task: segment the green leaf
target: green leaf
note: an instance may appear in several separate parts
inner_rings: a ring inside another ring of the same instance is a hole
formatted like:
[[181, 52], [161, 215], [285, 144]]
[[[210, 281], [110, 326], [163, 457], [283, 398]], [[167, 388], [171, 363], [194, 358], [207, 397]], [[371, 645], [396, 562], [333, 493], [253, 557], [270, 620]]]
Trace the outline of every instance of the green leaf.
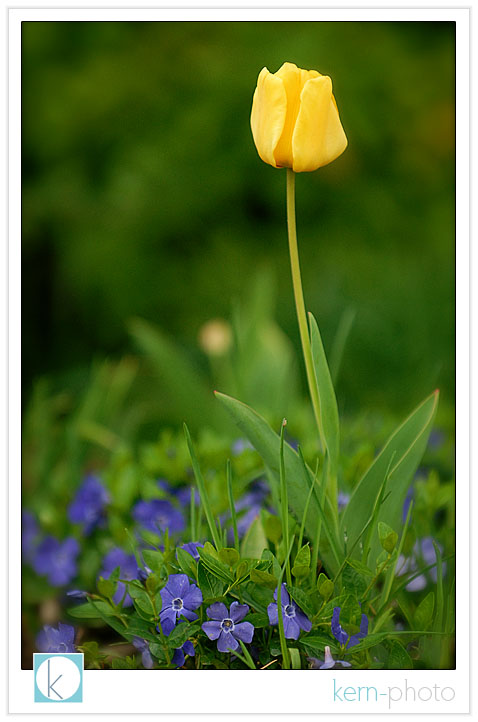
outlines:
[[270, 623], [268, 615], [265, 613], [249, 613], [244, 619], [243, 621], [247, 621], [253, 624], [256, 629], [269, 627]]
[[[242, 433], [246, 435], [260, 455], [270, 471], [277, 490], [280, 476], [280, 436], [274, 432], [266, 421], [250, 407], [222, 393], [215, 392], [216, 397], [220, 400], [232, 416]], [[284, 459], [287, 482], [289, 507], [296, 520], [300, 523], [302, 519], [310, 488], [314, 475], [308, 468], [303, 465], [297, 452], [288, 444], [284, 444]], [[307, 534], [311, 539], [315, 538], [317, 527], [317, 520], [321, 514], [319, 506], [318, 496], [315, 492], [310, 500], [305, 527]], [[339, 568], [339, 564], [327, 543], [322, 550], [322, 557], [329, 571], [335, 574]], [[340, 547], [339, 541], [335, 538], [336, 546]]]
[[372, 578], [374, 576], [372, 571], [370, 570], [368, 566], [357, 560], [353, 559], [348, 559], [347, 562], [348, 565], [364, 576]]
[[109, 579], [105, 579], [100, 576], [97, 581], [97, 588], [100, 594], [108, 599], [112, 599], [116, 591], [117, 587], [117, 583]]
[[381, 546], [387, 552], [391, 554], [395, 548], [398, 540], [398, 534], [387, 524], [383, 522], [379, 521], [378, 524], [378, 534]]
[[256, 570], [258, 569], [252, 569], [250, 575], [251, 582], [261, 585], [274, 590], [277, 585], [277, 579], [271, 574], [267, 572]]
[[203, 560], [198, 563], [198, 584], [203, 594], [204, 601], [211, 599], [215, 599], [222, 596], [224, 589], [224, 583], [214, 575], [210, 571], [205, 565]]
[[[378, 515], [379, 519], [393, 528], [400, 527], [403, 504], [410, 483], [423, 455], [436, 412], [439, 393], [435, 391], [419, 405], [391, 436], [380, 453], [375, 459], [355, 488], [350, 501], [343, 514], [341, 525], [342, 531], [346, 530], [350, 546], [354, 543], [372, 513], [372, 506], [383, 483], [384, 478], [392, 458], [392, 462], [388, 477], [387, 490], [388, 495], [381, 506]], [[378, 538], [372, 544], [371, 560], [375, 559], [379, 552], [380, 548]]]
[[[229, 567], [220, 560], [217, 553], [212, 546], [207, 541], [203, 549], [198, 546], [198, 552], [201, 560], [211, 573], [219, 579], [229, 583], [234, 580], [234, 576]], [[214, 550], [214, 556], [211, 552], [211, 549]]]
[[435, 595], [432, 590], [420, 603], [416, 609], [414, 615], [414, 627], [417, 629], [421, 629], [426, 630], [431, 625], [435, 604]]
[[310, 567], [310, 561], [311, 557], [309, 544], [306, 544], [299, 550], [296, 556], [294, 561], [294, 565]]
[[267, 540], [261, 520], [258, 516], [252, 523], [245, 535], [241, 545], [241, 557], [256, 559], [260, 559], [264, 550], [268, 547]]
[[143, 558], [145, 563], [153, 572], [160, 573], [161, 569], [164, 564], [164, 556], [161, 551], [151, 550], [146, 549], [142, 553]]
[[193, 558], [185, 549], [177, 548], [176, 552], [178, 563], [184, 573], [193, 579], [197, 579], [197, 562]]
[[176, 649], [181, 647], [185, 643], [187, 639], [191, 636], [197, 631], [199, 627], [197, 623], [188, 624], [188, 623], [181, 622], [172, 630], [166, 641], [168, 645], [171, 649]]
[[264, 530], [267, 537], [273, 544], [277, 545], [282, 535], [282, 525], [280, 520], [276, 515], [271, 515], [265, 519], [264, 524]]
[[111, 606], [106, 602], [96, 600], [94, 604], [89, 601], [83, 604], [68, 609], [69, 616], [80, 619], [85, 618], [97, 619], [98, 618], [103, 618], [103, 616], [114, 616], [115, 612]]
[[342, 579], [344, 587], [349, 592], [353, 592], [359, 599], [363, 595], [367, 588], [367, 582], [362, 574], [352, 567], [347, 563], [344, 568], [342, 574]]
[[339, 419], [337, 404], [333, 385], [326, 357], [317, 323], [313, 315], [308, 313], [310, 329], [312, 354], [313, 358], [320, 403], [320, 412], [323, 434], [329, 454], [331, 475], [336, 476], [337, 472], [340, 440]]
[[413, 669], [414, 667], [413, 662], [408, 653], [400, 642], [393, 639], [388, 642], [389, 652], [388, 663], [387, 665], [389, 669]]
[[300, 653], [298, 649], [296, 648], [289, 648], [289, 652], [291, 661], [291, 665], [292, 669], [298, 670], [301, 669], [301, 662]]
[[219, 552], [219, 557], [220, 561], [230, 567], [232, 567], [240, 560], [239, 553], [233, 548], [222, 548]]
[[134, 584], [129, 583], [128, 586], [128, 591], [134, 602], [136, 608], [145, 614], [148, 618], [152, 618], [157, 614], [150, 595], [143, 589], [138, 587]]
[[287, 590], [292, 598], [303, 611], [306, 615], [311, 616], [315, 615], [316, 609], [312, 597], [318, 595], [311, 595], [303, 591], [302, 589], [292, 586]]
[[292, 574], [297, 578], [304, 578], [309, 575], [310, 569], [310, 561], [311, 557], [310, 552], [310, 548], [308, 544], [306, 544], [300, 549], [295, 558], [294, 563], [292, 569]]
[[322, 634], [315, 631], [311, 633], [304, 635], [299, 638], [299, 646], [307, 651], [309, 655], [316, 656], [318, 657], [324, 654], [324, 647], [329, 645], [333, 653], [338, 652], [338, 645], [335, 639], [326, 634]]
[[248, 575], [250, 569], [250, 565], [247, 560], [242, 560], [238, 565], [235, 571], [235, 578], [236, 580], [240, 580], [244, 578]]
[[317, 588], [319, 593], [326, 602], [333, 595], [334, 591], [334, 585], [333, 581], [328, 578], [325, 574], [321, 573], [318, 578], [317, 583]]

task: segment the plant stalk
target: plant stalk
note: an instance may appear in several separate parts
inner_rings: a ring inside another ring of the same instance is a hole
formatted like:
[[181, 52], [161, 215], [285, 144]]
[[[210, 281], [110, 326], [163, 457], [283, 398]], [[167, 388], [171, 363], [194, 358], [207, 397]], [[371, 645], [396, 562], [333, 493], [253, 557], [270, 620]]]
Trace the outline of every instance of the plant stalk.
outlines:
[[324, 453], [326, 448], [320, 413], [320, 402], [312, 354], [310, 338], [303, 293], [297, 242], [295, 202], [295, 172], [287, 167], [287, 218], [288, 236], [293, 288], [302, 349], [303, 353], [310, 396], [318, 430], [321, 447]]

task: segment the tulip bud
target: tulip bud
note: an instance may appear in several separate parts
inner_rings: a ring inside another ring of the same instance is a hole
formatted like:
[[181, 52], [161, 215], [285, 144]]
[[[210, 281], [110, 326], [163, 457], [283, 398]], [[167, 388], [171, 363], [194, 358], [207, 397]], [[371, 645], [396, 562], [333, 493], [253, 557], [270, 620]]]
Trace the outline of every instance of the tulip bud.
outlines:
[[295, 64], [286, 62], [276, 73], [272, 74], [264, 67], [260, 73], [253, 99], [251, 118], [251, 125], [254, 141], [259, 155], [263, 161], [277, 168], [284, 167], [292, 168], [294, 172], [312, 171], [333, 161], [344, 151], [347, 145], [347, 139], [341, 124], [337, 107], [332, 91], [332, 80], [314, 70], [299, 69]]

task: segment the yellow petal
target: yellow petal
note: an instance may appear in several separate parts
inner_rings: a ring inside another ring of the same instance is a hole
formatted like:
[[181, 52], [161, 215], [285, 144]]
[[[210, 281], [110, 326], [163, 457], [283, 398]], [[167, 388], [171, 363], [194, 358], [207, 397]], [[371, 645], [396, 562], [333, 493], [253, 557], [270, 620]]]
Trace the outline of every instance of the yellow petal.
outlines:
[[308, 80], [303, 87], [300, 98], [300, 106], [292, 138], [292, 144], [293, 170], [297, 172], [312, 171], [331, 162], [343, 152], [347, 145], [347, 140], [341, 124], [332, 91], [332, 84], [329, 76], [320, 76]]
[[258, 78], [257, 88], [254, 93], [251, 116], [251, 127], [254, 140], [259, 155], [263, 161], [277, 167], [274, 155], [274, 150], [281, 136], [286, 116], [287, 102], [286, 93], [282, 80], [269, 72], [267, 68], [263, 68]]
[[295, 64], [286, 62], [280, 68], [275, 75], [283, 81], [287, 99], [287, 109], [284, 125], [280, 139], [274, 152], [274, 156], [277, 166], [284, 167], [292, 167], [293, 162], [292, 143], [292, 138], [300, 107], [301, 92], [308, 80], [319, 76], [319, 72], [312, 70], [310, 71], [298, 68]]

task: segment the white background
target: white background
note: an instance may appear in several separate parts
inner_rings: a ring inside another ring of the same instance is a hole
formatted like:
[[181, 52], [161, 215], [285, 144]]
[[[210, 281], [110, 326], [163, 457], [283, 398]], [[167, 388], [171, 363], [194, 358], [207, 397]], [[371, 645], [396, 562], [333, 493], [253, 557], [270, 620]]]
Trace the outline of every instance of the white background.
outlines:
[[[467, 712], [471, 669], [469, 653], [470, 631], [475, 629], [469, 614], [469, 523], [471, 506], [469, 502], [469, 301], [470, 250], [469, 245], [469, 11], [452, 3], [420, 3], [420, 8], [382, 9], [385, 3], [367, 2], [368, 9], [361, 8], [359, 3], [348, 0], [348, 9], [305, 9], [308, 2], [301, 2], [301, 9], [267, 11], [265, 7], [276, 8], [274, 3], [263, 2], [260, 9], [213, 9], [215, 3], [208, 3], [209, 9], [200, 9], [199, 3], [189, 0], [189, 9], [121, 10], [107, 2], [89, 9], [41, 9], [38, 3], [29, 2], [30, 9], [3, 9], [4, 39], [9, 25], [8, 57], [8, 128], [9, 132], [8, 219], [9, 246], [4, 246], [5, 269], [9, 264], [8, 309], [8, 352], [9, 378], [4, 387], [5, 397], [9, 396], [9, 417], [5, 418], [4, 457], [8, 462], [5, 478], [9, 479], [5, 529], [8, 521], [9, 562], [9, 613], [4, 636], [9, 642], [8, 657], [1, 655], [5, 683], [4, 714], [8, 698], [10, 713], [78, 713], [287, 713], [292, 720], [294, 713], [388, 713], [388, 699], [382, 696], [379, 703], [333, 703], [333, 678], [339, 685], [376, 686], [379, 692], [386, 692], [389, 686], [403, 687], [405, 678], [412, 687], [453, 687], [457, 693], [454, 702], [395, 703], [390, 711], [436, 713]], [[322, 674], [300, 671], [269, 671], [266, 676], [252, 675], [247, 671], [85, 671], [83, 704], [39, 705], [33, 704], [33, 671], [20, 670], [20, 478], [20, 159], [20, 20], [295, 20], [358, 20], [455, 20], [457, 24], [457, 518], [457, 671], [353, 671]], [[2, 316], [4, 337], [7, 341], [7, 313]], [[7, 356], [3, 359], [7, 379]]]

